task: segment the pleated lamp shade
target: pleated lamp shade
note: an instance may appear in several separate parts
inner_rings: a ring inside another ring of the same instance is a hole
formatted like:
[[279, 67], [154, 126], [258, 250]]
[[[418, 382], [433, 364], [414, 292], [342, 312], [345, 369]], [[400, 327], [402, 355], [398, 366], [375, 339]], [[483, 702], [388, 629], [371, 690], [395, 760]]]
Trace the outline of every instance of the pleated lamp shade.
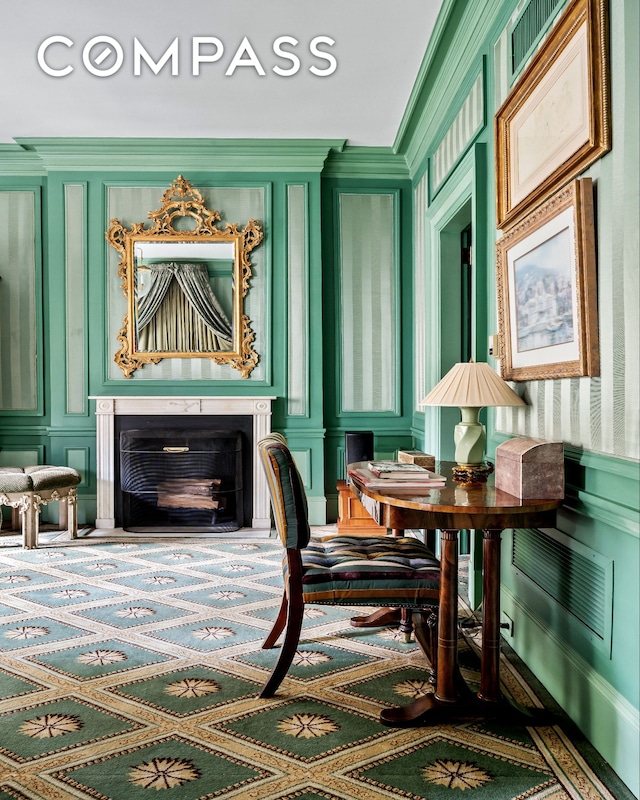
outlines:
[[467, 363], [457, 363], [451, 369], [427, 395], [421, 402], [421, 405], [465, 407], [508, 406], [522, 406], [527, 404], [491, 369], [488, 363], [471, 361]]

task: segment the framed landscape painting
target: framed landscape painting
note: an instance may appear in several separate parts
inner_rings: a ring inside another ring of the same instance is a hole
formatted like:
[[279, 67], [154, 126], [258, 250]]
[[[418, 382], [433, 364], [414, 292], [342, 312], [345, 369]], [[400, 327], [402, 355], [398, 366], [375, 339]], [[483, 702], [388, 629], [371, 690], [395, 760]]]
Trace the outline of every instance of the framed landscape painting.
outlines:
[[497, 113], [495, 121], [497, 215], [497, 228], [506, 229], [611, 148], [606, 0], [573, 0], [530, 63]]
[[593, 188], [591, 178], [574, 181], [545, 202], [497, 242], [496, 253], [499, 322], [501, 339], [501, 374], [504, 379], [513, 381], [599, 375], [596, 262], [593, 205]]

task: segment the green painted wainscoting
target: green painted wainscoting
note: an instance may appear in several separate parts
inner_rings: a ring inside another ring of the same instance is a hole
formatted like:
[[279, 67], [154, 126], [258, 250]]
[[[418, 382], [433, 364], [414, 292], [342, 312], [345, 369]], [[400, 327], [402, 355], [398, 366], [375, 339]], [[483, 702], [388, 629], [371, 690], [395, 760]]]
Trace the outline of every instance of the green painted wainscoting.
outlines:
[[637, 464], [587, 453], [568, 452], [567, 456], [567, 497], [555, 529], [539, 531], [507, 531], [503, 536], [502, 609], [513, 621], [513, 635], [506, 639], [604, 756], [637, 794], [638, 788], [639, 670], [638, 621], [640, 614], [638, 579], [640, 552]]

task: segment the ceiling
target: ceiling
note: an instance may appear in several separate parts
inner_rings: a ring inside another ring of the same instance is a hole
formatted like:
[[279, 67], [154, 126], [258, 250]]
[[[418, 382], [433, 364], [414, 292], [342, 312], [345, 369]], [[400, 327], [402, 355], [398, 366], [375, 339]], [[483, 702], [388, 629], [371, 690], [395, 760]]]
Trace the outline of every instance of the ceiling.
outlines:
[[[0, 36], [0, 142], [7, 143], [19, 137], [158, 137], [346, 139], [351, 145], [392, 146], [443, 0], [404, 0], [400, 4], [371, 0], [233, 0], [229, 3], [132, 0], [19, 0], [3, 13]], [[140, 75], [134, 75], [134, 42], [136, 38], [156, 65], [175, 39], [176, 56], [155, 75], [142, 55]], [[44, 65], [52, 70], [74, 69], [62, 78], [45, 74], [36, 57], [41, 44], [51, 36], [66, 37], [67, 43], [56, 41], [45, 52]], [[92, 38], [109, 36], [117, 43], [99, 41], [86, 53], [90, 69], [106, 71], [117, 66], [118, 44], [122, 51], [122, 66], [110, 75], [93, 75], [83, 63], [83, 49]], [[220, 43], [199, 43], [198, 53], [219, 59], [201, 63], [199, 76], [192, 73], [193, 37], [215, 37]], [[310, 42], [316, 37], [327, 37], [336, 43], [318, 42], [317, 49], [333, 55], [337, 66], [331, 75], [312, 75], [310, 68], [331, 71], [330, 59], [311, 53]], [[298, 45], [283, 40], [281, 50], [297, 54], [300, 66], [296, 73], [294, 60], [274, 54], [273, 41], [286, 36], [298, 40]], [[276, 75], [274, 67], [293, 74]]]

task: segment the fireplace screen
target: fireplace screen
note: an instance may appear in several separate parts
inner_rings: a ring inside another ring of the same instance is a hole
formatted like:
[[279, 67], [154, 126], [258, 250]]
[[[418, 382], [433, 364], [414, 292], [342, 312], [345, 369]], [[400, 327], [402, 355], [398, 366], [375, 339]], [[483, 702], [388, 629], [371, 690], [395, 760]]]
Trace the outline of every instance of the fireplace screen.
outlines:
[[239, 431], [155, 429], [124, 430], [120, 434], [120, 475], [122, 498], [122, 528], [134, 532], [222, 532], [239, 530], [243, 523], [242, 435]]

